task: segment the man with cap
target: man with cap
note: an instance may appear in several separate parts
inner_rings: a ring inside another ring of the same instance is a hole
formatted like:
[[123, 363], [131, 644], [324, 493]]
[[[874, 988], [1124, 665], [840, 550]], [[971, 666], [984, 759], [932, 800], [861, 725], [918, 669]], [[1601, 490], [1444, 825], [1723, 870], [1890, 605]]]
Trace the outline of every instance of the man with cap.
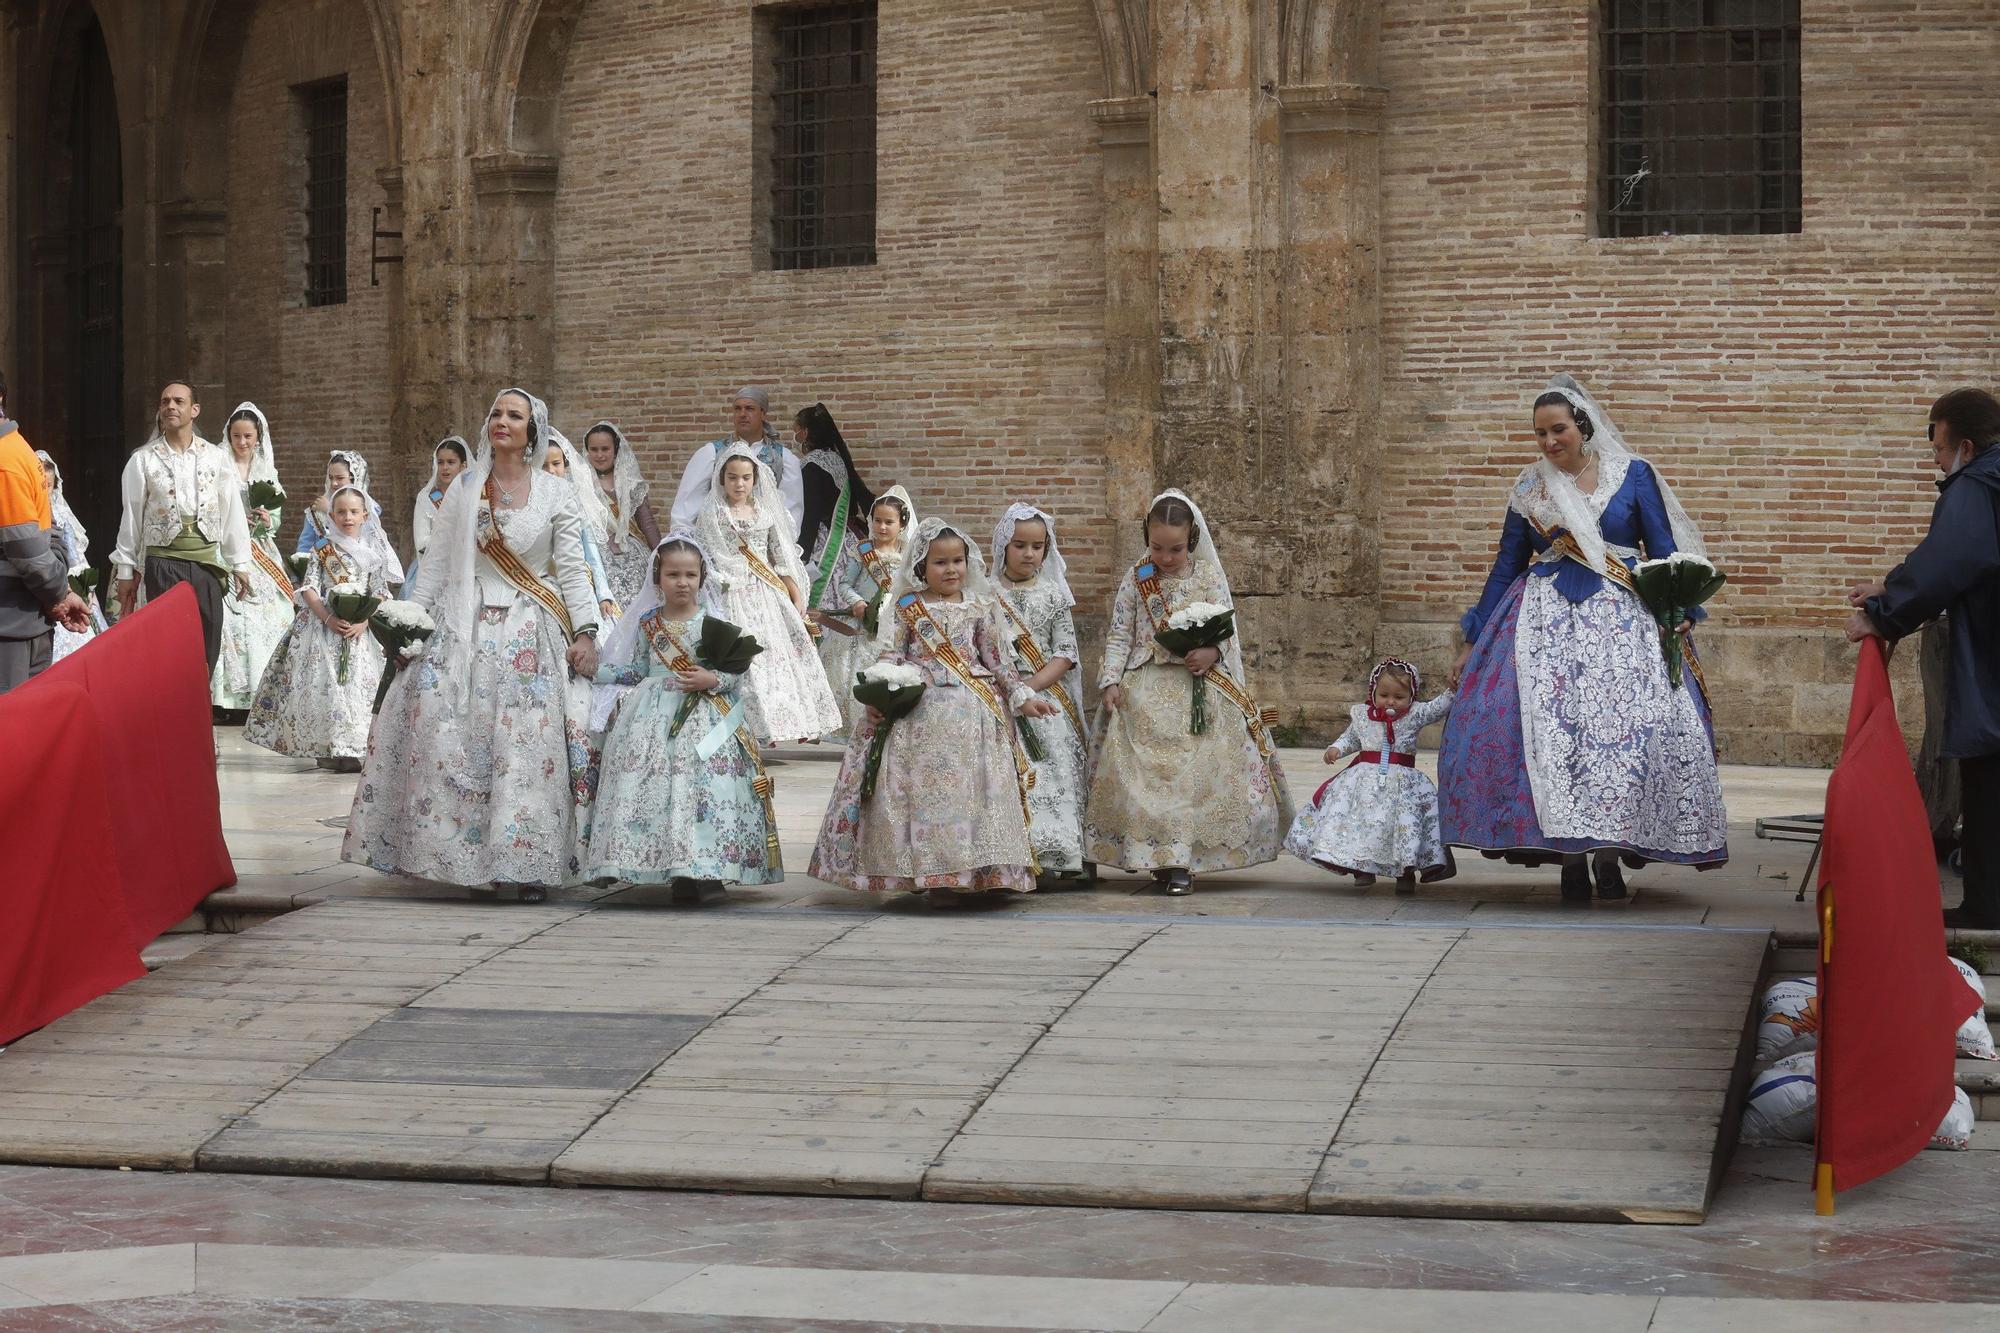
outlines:
[[719, 454], [737, 440], [750, 444], [777, 480], [781, 497], [792, 523], [792, 536], [796, 542], [804, 508], [803, 480], [799, 458], [772, 431], [768, 423], [769, 392], [761, 387], [745, 386], [732, 399], [733, 435], [710, 442], [697, 451], [686, 468], [670, 515], [673, 530], [691, 530], [710, 493], [714, 465]]

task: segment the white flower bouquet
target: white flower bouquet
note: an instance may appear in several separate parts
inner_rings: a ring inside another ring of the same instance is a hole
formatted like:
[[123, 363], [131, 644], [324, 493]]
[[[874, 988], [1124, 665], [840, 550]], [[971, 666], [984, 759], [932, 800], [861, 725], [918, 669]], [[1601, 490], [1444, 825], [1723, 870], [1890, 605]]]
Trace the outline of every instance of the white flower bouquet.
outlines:
[[880, 763], [888, 734], [894, 722], [912, 711], [927, 687], [927, 680], [922, 671], [912, 665], [893, 662], [882, 662], [864, 668], [857, 673], [853, 694], [857, 701], [880, 712], [883, 718], [876, 728], [868, 750], [861, 789], [861, 798], [865, 801], [874, 795]]
[[[325, 597], [327, 607], [334, 616], [351, 624], [361, 624], [369, 621], [382, 600], [367, 593], [365, 586], [344, 582], [332, 586]], [[351, 640], [343, 636], [341, 642], [337, 674], [338, 683], [345, 685], [348, 678]]]
[[[1233, 609], [1209, 602], [1196, 602], [1170, 613], [1166, 627], [1155, 633], [1155, 642], [1180, 658], [1200, 648], [1217, 648], [1235, 634]], [[1206, 680], [1200, 676], [1192, 676], [1190, 735], [1201, 735], [1205, 730], [1207, 717], [1206, 702]]]
[[370, 631], [384, 649], [387, 661], [371, 710], [378, 713], [390, 685], [400, 668], [403, 658], [434, 635], [436, 626], [422, 605], [410, 601], [388, 600], [380, 603], [368, 619]]
[[1670, 685], [1678, 687], [1682, 682], [1683, 644], [1678, 628], [1694, 609], [1707, 601], [1726, 584], [1726, 576], [1705, 558], [1677, 552], [1669, 557], [1638, 563], [1633, 572], [1635, 591], [1657, 622]]

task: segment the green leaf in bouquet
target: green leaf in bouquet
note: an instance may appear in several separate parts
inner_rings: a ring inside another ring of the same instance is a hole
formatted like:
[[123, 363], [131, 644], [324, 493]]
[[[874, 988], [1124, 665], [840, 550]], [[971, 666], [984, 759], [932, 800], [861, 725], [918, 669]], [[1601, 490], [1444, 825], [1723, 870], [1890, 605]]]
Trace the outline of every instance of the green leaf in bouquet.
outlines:
[[867, 634], [872, 638], [879, 635], [879, 627], [880, 611], [886, 596], [886, 590], [880, 590], [869, 603], [863, 617], [863, 626]]
[[862, 801], [870, 800], [876, 789], [878, 772], [889, 732], [895, 722], [910, 713], [921, 699], [927, 687], [923, 684], [898, 686], [857, 674], [853, 694], [857, 701], [880, 712], [883, 718], [876, 726], [867, 754], [860, 794]]
[[275, 511], [283, 506], [288, 497], [281, 485], [269, 479], [261, 479], [250, 483], [247, 494], [249, 506], [269, 509]]
[[756, 638], [730, 622], [711, 616], [705, 618], [694, 655], [701, 665], [718, 674], [740, 675], [747, 671], [755, 657], [764, 650]]

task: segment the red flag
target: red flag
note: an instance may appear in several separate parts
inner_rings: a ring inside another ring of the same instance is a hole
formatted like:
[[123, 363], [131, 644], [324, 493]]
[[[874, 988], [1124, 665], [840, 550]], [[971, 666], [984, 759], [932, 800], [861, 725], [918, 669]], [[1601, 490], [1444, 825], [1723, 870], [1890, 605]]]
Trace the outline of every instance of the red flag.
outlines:
[[1870, 638], [1862, 643], [1843, 752], [1828, 785], [1818, 889], [1821, 949], [1818, 979], [1822, 1024], [1816, 1059], [1818, 1110], [1816, 1182], [1822, 1211], [1831, 1211], [1831, 1191], [1851, 1189], [1902, 1164], [1924, 1148], [1954, 1101], [1955, 1030], [1981, 1003], [1947, 960], [1936, 862], [1926, 815], [1895, 712], [1882, 640]]

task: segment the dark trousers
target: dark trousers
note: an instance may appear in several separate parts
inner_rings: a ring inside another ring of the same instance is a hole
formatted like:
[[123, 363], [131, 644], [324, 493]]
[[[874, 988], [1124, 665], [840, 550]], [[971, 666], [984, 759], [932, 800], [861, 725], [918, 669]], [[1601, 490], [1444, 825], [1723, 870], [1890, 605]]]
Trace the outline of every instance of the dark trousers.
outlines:
[[221, 578], [212, 568], [189, 561], [149, 554], [145, 557], [144, 582], [148, 601], [157, 599], [177, 584], [188, 583], [195, 593], [201, 620], [208, 671], [212, 674], [219, 656], [225, 588]]
[[1983, 927], [2000, 929], [2000, 754], [1958, 760], [1963, 823], [1960, 844], [1964, 891], [1963, 906]]
[[22, 684], [48, 667], [52, 662], [53, 630], [31, 639], [0, 640], [0, 694]]

